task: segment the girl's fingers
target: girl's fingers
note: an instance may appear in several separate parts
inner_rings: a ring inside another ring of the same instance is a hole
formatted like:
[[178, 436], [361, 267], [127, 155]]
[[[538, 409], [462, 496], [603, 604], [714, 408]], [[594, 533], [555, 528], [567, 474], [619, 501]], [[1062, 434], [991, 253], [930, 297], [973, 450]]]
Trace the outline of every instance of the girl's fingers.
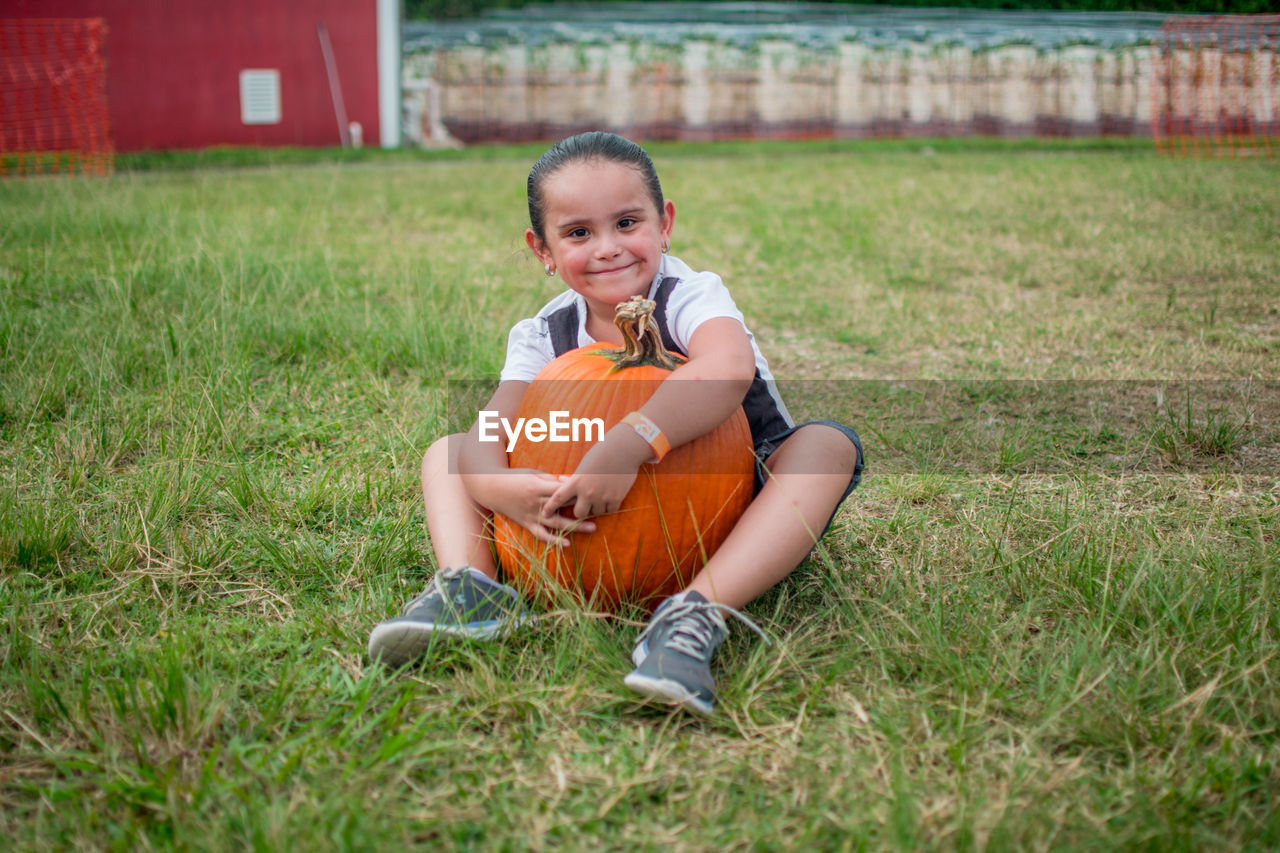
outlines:
[[569, 544], [569, 540], [552, 531], [543, 525], [539, 524], [529, 529], [537, 540], [556, 547], [565, 547]]
[[594, 522], [589, 518], [585, 518], [580, 520], [572, 520], [569, 526], [565, 529], [569, 532], [584, 532], [588, 533], [595, 532], [596, 526]]
[[596, 525], [588, 518], [571, 518], [558, 514], [543, 520], [543, 524], [550, 529], [568, 533], [577, 532], [594, 532]]
[[553, 511], [570, 502], [570, 500], [577, 497], [567, 481], [562, 483], [550, 494], [545, 505]]
[[557, 534], [580, 532], [588, 533], [595, 532], [597, 526], [588, 518], [572, 518], [559, 513], [548, 514], [545, 510], [538, 515], [537, 523], [542, 527]]
[[539, 495], [548, 496], [554, 494], [562, 488], [562, 484], [561, 479], [541, 472], [537, 472], [535, 490]]

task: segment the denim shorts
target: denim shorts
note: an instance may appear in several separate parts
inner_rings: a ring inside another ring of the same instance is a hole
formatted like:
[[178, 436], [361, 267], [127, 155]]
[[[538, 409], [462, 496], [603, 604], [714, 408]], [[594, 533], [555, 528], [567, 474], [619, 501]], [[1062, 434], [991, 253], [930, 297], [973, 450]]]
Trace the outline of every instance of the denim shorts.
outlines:
[[855, 469], [844, 492], [823, 529], [822, 534], [826, 533], [840, 506], [861, 482], [864, 466], [864, 451], [859, 435], [852, 427], [833, 420], [820, 419], [797, 424], [777, 434], [761, 440], [755, 444], [755, 493], [758, 494], [765, 484], [767, 475], [765, 464], [769, 457], [792, 435], [801, 428], [810, 425], [823, 425], [836, 429], [845, 435], [854, 444], [856, 451]]

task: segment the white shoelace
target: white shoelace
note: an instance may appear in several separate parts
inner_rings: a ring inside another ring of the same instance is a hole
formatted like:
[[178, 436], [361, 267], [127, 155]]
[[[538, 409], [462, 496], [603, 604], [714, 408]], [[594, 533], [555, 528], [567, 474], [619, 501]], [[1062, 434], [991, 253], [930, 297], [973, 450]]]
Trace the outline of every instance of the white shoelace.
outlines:
[[637, 643], [644, 642], [652, 631], [660, 624], [667, 622], [677, 622], [668, 639], [669, 647], [700, 661], [707, 662], [712, 642], [712, 627], [706, 620], [685, 618], [697, 614], [708, 612], [707, 616], [719, 622], [718, 627], [727, 632], [727, 627], [721, 613], [727, 613], [735, 617], [762, 638], [767, 645], [771, 641], [761, 628], [748, 617], [732, 607], [716, 602], [702, 602], [685, 599], [669, 606], [649, 624], [637, 639]]

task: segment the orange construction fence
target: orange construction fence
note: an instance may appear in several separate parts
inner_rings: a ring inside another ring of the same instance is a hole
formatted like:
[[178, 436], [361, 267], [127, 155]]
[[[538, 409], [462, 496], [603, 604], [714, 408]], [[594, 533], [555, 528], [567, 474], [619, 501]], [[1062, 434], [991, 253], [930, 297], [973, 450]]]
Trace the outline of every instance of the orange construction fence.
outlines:
[[105, 46], [107, 27], [101, 18], [84, 19], [0, 19], [0, 177], [51, 174], [110, 174], [114, 159], [107, 94]]
[[1188, 156], [1234, 157], [1239, 156], [1273, 156], [1280, 148], [1280, 68], [1274, 59], [1280, 36], [1280, 15], [1234, 15], [1222, 16], [1170, 17], [1161, 28], [1153, 98], [1152, 125], [1156, 146], [1163, 153]]

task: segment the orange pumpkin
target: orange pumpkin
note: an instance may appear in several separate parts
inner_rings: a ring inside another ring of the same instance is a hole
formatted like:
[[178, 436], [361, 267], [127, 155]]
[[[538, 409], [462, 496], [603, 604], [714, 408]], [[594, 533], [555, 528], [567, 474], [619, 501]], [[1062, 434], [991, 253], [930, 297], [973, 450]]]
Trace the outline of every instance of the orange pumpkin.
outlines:
[[[497, 558], [513, 584], [548, 601], [558, 588], [591, 605], [613, 610], [630, 603], [650, 608], [683, 588], [726, 538], [753, 497], [754, 458], [749, 427], [740, 407], [715, 430], [670, 451], [659, 464], [644, 464], [618, 512], [594, 518], [596, 531], [569, 534], [570, 545], [559, 549], [536, 540], [525, 528], [498, 513], [494, 521]], [[552, 412], [569, 412], [573, 418], [601, 418], [606, 432], [630, 413], [642, 407], [680, 361], [664, 349], [653, 318], [654, 301], [638, 297], [619, 305], [616, 321], [626, 340], [624, 348], [602, 343], [580, 348], [558, 357], [538, 374], [523, 396], [517, 416], [550, 421]], [[511, 468], [532, 468], [559, 475], [572, 473], [591, 446], [588, 441], [519, 441], [508, 455]]]

